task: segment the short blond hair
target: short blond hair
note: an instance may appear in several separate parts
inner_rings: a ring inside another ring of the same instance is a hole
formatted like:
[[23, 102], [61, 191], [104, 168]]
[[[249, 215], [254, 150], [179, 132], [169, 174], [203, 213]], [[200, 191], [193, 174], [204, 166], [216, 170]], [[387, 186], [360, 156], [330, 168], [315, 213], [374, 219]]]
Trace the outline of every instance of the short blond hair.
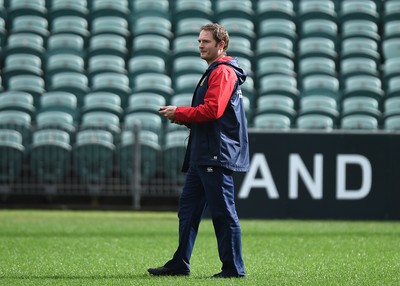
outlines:
[[228, 48], [229, 42], [229, 35], [227, 31], [223, 26], [216, 23], [211, 23], [209, 24], [203, 25], [200, 29], [200, 31], [210, 31], [213, 35], [213, 37], [217, 43], [218, 44], [222, 41], [224, 41], [224, 46], [223, 50], [225, 53]]

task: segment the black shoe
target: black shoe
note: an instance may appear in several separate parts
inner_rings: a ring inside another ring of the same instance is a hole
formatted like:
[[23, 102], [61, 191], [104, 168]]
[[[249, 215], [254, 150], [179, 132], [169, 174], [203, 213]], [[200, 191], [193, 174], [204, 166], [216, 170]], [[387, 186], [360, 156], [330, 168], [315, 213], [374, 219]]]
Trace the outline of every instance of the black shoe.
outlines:
[[149, 268], [148, 271], [151, 274], [157, 276], [186, 276], [190, 275], [190, 272], [180, 272], [169, 269], [163, 266], [162, 267], [154, 268]]
[[215, 274], [210, 278], [243, 278], [246, 276], [242, 275], [234, 274], [229, 274], [221, 272], [216, 274]]

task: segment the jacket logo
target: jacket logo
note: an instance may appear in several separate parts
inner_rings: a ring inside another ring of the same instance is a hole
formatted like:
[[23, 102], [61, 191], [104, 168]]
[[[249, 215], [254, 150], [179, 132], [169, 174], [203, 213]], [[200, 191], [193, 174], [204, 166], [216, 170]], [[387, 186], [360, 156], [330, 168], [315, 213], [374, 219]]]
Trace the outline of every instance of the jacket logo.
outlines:
[[242, 91], [239, 89], [237, 92], [237, 93], [239, 97], [239, 98], [243, 98]]
[[207, 167], [207, 172], [209, 173], [213, 172], [213, 167]]
[[199, 86], [203, 86], [204, 83], [207, 77], [206, 75], [200, 83]]

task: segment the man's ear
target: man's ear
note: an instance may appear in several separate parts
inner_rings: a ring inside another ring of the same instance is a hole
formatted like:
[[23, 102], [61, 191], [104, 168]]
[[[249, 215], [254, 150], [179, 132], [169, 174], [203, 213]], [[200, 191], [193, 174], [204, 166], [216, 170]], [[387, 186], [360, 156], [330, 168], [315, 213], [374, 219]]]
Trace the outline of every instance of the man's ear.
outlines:
[[223, 40], [221, 40], [218, 45], [218, 48], [222, 50], [224, 49], [225, 43]]

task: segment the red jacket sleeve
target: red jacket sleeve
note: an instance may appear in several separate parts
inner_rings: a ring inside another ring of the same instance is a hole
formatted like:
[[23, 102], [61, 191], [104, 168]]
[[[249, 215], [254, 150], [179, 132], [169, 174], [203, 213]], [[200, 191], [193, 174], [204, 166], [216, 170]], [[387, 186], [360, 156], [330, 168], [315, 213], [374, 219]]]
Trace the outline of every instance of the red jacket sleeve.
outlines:
[[183, 106], [177, 107], [174, 114], [175, 116], [175, 120], [184, 123], [199, 123], [216, 120], [222, 116], [230, 99], [232, 93], [236, 82], [236, 75], [233, 69], [225, 65], [220, 65], [214, 70], [213, 70], [209, 76], [208, 83], [208, 88], [204, 99], [204, 103], [196, 107]]

